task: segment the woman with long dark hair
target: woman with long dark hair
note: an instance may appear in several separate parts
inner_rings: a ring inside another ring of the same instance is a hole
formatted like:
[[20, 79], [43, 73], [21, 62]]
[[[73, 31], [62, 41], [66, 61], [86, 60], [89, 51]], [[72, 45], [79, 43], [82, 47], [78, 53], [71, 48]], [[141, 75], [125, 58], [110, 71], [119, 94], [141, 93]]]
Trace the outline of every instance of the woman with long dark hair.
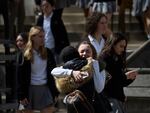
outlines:
[[126, 100], [126, 98], [123, 89], [125, 87], [132, 83], [135, 79], [137, 75], [137, 71], [130, 71], [126, 72], [126, 54], [127, 40], [124, 34], [119, 33], [115, 33], [113, 37], [106, 41], [106, 45], [105, 45], [103, 50], [102, 51], [101, 55], [99, 56], [100, 60], [101, 58], [105, 61], [106, 65], [106, 66], [105, 70], [109, 72], [109, 75], [110, 73], [112, 77], [108, 82], [105, 87], [104, 91], [105, 93], [108, 97], [113, 106], [112, 107], [115, 113], [116, 112], [121, 113], [125, 113], [124, 107], [123, 105]]

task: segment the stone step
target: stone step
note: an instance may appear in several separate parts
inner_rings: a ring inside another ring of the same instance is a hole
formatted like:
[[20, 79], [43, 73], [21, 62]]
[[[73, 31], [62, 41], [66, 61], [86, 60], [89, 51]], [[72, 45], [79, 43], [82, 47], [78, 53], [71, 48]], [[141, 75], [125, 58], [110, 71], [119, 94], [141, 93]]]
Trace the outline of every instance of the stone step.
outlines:
[[[62, 16], [64, 21], [68, 22], [72, 22], [72, 21], [77, 19], [78, 20], [84, 20], [85, 19], [84, 14], [82, 9], [75, 7], [68, 7], [70, 8], [65, 8], [63, 12], [63, 15]], [[129, 11], [126, 11], [125, 14], [125, 20], [129, 21], [138, 22], [138, 21], [134, 16], [133, 17]], [[112, 21], [118, 21], [118, 16], [119, 16], [118, 12], [114, 12], [116, 13], [113, 13], [112, 19], [114, 20]]]
[[150, 87], [145, 88], [147, 87], [144, 88], [142, 87], [143, 88], [137, 87], [126, 87], [128, 88], [124, 88], [125, 93], [127, 97], [150, 97]]
[[85, 31], [85, 22], [84, 21], [80, 22], [76, 22], [68, 23], [70, 22], [66, 23], [65, 24], [67, 31], [67, 32], [71, 32], [82, 33]]
[[18, 103], [8, 103], [4, 104], [0, 104], [0, 110], [6, 110], [13, 109], [17, 109], [18, 105]]
[[[69, 22], [65, 22], [65, 25], [68, 32], [77, 32], [81, 33], [84, 32], [85, 28], [85, 21], [83, 20], [81, 21], [77, 21]], [[141, 33], [141, 28], [140, 28], [138, 23], [137, 22], [133, 22], [131, 23], [128, 21], [126, 21], [125, 24], [126, 32], [131, 32], [131, 33], [135, 31], [139, 32], [140, 31]], [[112, 26], [113, 26], [112, 30], [115, 32], [118, 31], [118, 21], [115, 21]]]
[[140, 68], [126, 68], [129, 70], [138, 70], [138, 75], [134, 81], [128, 86], [124, 88], [125, 92], [125, 94], [129, 97], [149, 97], [150, 99], [150, 81], [149, 83], [150, 79], [150, 68], [142, 68], [138, 67]]
[[127, 113], [150, 113], [150, 106], [149, 108], [150, 102], [150, 98], [148, 97], [127, 97], [126, 105]]
[[82, 9], [72, 5], [72, 6], [64, 8], [64, 11], [62, 12], [67, 13], [82, 13], [84, 11]]
[[135, 41], [138, 45], [138, 43], [147, 41], [148, 38], [147, 37], [145, 33], [146, 32], [140, 31], [127, 31], [127, 32], [129, 39], [130, 44], [131, 43], [135, 43]]
[[[150, 88], [150, 81], [149, 83], [150, 79], [150, 74], [139, 74], [135, 80], [130, 86], [129, 84], [129, 88]], [[150, 96], [150, 95], [149, 94], [149, 96]]]
[[[132, 33], [134, 31], [144, 31], [142, 30], [141, 29], [139, 25], [139, 23], [135, 22], [133, 22], [125, 21], [125, 25], [126, 33], [127, 31]], [[118, 26], [119, 25], [118, 21], [114, 21], [112, 26], [113, 26], [112, 30], [115, 31], [119, 31]]]
[[85, 18], [83, 13], [63, 13], [62, 18], [64, 22], [64, 23], [68, 23], [71, 22], [69, 23], [74, 22], [80, 22], [84, 21], [85, 23]]
[[127, 46], [127, 50], [134, 50], [138, 49], [141, 45], [145, 43], [145, 41], [139, 41], [135, 40], [137, 41], [133, 41], [131, 42], [129, 41]]
[[[138, 21], [135, 17], [130, 14], [130, 12], [126, 11], [125, 14], [125, 21], [138, 22]], [[112, 14], [114, 15], [112, 17], [113, 21], [118, 21], [119, 19], [119, 13], [117, 12]]]

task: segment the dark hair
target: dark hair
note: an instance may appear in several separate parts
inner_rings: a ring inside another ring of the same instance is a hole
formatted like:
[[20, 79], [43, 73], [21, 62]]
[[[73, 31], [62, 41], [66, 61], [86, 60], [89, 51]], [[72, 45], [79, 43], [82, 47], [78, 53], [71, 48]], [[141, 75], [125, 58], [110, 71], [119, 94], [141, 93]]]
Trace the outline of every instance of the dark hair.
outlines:
[[19, 33], [17, 36], [19, 36], [19, 34], [22, 38], [25, 44], [26, 43], [28, 42], [28, 33], [24, 32]]
[[105, 17], [107, 19], [106, 15], [98, 12], [93, 12], [93, 14], [89, 17], [87, 19], [85, 27], [86, 35], [88, 34], [93, 35], [95, 32], [97, 28], [98, 23], [102, 17]]
[[77, 49], [81, 46], [79, 45], [86, 44], [87, 44], [91, 47], [93, 55], [92, 57], [93, 59], [97, 59], [97, 55], [96, 51], [94, 47], [90, 42], [91, 41], [86, 40], [81, 42], [77, 45]]
[[60, 56], [60, 60], [65, 63], [66, 62], [74, 59], [75, 58], [80, 58], [80, 56], [78, 50], [72, 46], [67, 46], [61, 51]]
[[114, 33], [112, 37], [111, 37], [107, 40], [103, 49], [99, 57], [100, 58], [104, 56], [102, 55], [115, 55], [116, 54], [113, 47], [115, 46], [113, 45], [115, 45], [119, 42], [123, 40], [125, 40], [126, 41], [126, 45], [125, 50], [121, 56], [118, 58], [121, 58], [123, 61], [124, 63], [126, 59], [126, 49], [128, 40], [127, 40], [127, 36], [123, 33]]
[[42, 4], [42, 1], [46, 1], [50, 4], [52, 5], [50, 6], [54, 6], [55, 5], [55, 1], [53, 0], [41, 0], [41, 2]]

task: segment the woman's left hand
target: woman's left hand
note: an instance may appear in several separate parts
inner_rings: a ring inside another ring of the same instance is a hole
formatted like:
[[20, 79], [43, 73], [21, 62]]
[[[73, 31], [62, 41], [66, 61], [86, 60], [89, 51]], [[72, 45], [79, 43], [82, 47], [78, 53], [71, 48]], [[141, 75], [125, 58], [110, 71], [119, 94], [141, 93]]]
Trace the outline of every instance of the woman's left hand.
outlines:
[[126, 72], [127, 79], [131, 79], [132, 80], [136, 79], [136, 78], [138, 74], [139, 73], [135, 70], [130, 71]]

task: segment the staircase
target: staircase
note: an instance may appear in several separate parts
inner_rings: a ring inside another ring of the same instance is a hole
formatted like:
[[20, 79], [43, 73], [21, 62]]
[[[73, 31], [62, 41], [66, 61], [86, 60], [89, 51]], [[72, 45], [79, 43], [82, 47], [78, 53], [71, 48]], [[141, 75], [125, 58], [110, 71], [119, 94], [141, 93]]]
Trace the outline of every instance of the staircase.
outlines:
[[[136, 81], [127, 88], [125, 90], [126, 94], [128, 97], [127, 105], [129, 113], [149, 113], [150, 111], [149, 106], [148, 106], [150, 102], [150, 89], [149, 91], [150, 86], [149, 82], [150, 78], [149, 74], [145, 74], [141, 73]], [[83, 10], [78, 8], [74, 6], [72, 6], [68, 8], [65, 8], [63, 14], [62, 18], [66, 27], [71, 45], [77, 45], [80, 40], [81, 37], [84, 32], [85, 26], [85, 22], [86, 20], [83, 13]], [[127, 47], [128, 56], [144, 43], [147, 39], [144, 35], [143, 31], [139, 28], [139, 25], [137, 20], [133, 17], [130, 19], [129, 20], [130, 14], [128, 10], [126, 13], [125, 19], [126, 27], [126, 32], [128, 33], [129, 39], [129, 43]], [[35, 24], [35, 17], [33, 14], [33, 12], [26, 14], [25, 25], [25, 30], [28, 31], [31, 26]], [[55, 113], [66, 113], [65, 105], [62, 102], [64, 95], [60, 95], [58, 104], [59, 108], [57, 112]], [[113, 32], [117, 32], [118, 30], [118, 13], [114, 13], [113, 20]], [[25, 12], [28, 12], [32, 10], [31, 5], [34, 3], [32, 2], [31, 4], [26, 2], [26, 7], [31, 7]], [[0, 21], [0, 31], [4, 31], [2, 30], [3, 26], [3, 22], [1, 18]], [[4, 33], [2, 32], [1, 32], [2, 34]], [[144, 112], [143, 110], [144, 108]]]
[[[149, 84], [150, 77], [150, 73], [149, 71], [145, 71], [145, 69], [144, 68], [140, 70], [139, 75], [135, 81], [128, 87], [124, 89], [126, 94], [128, 98], [127, 103], [127, 112], [130, 113], [149, 113], [150, 111], [149, 106], [148, 108], [150, 101], [150, 82]], [[76, 45], [80, 40], [81, 37], [84, 32], [85, 24], [85, 20], [84, 15], [82, 9], [77, 8], [73, 6], [74, 7], [67, 8], [64, 10], [63, 17], [64, 22], [69, 35], [69, 40], [70, 40], [72, 45]], [[127, 54], [129, 55], [135, 51], [142, 45], [145, 43], [146, 43], [147, 39], [144, 34], [143, 30], [140, 29], [139, 24], [135, 17], [131, 17], [130, 14], [131, 13], [127, 10], [125, 14], [126, 14], [125, 18], [126, 32], [128, 34], [129, 38], [129, 42], [127, 48]], [[118, 13], [114, 13], [113, 18], [113, 32], [118, 32]], [[131, 65], [133, 66], [129, 68], [137, 69], [139, 67], [137, 66], [134, 68], [134, 65]], [[146, 58], [150, 57], [148, 53]], [[147, 69], [146, 67], [146, 70], [149, 70], [149, 68]], [[144, 53], [143, 57], [145, 55]], [[143, 59], [139, 60], [142, 61], [142, 60]], [[148, 52], [143, 52], [146, 53]], [[136, 63], [131, 63], [134, 64]]]
[[[67, 8], [64, 9], [64, 10], [62, 18], [65, 24], [67, 31], [68, 31], [69, 39], [72, 45], [76, 45], [80, 40], [80, 39], [83, 34], [85, 30], [85, 22], [86, 20], [83, 13], [83, 10], [74, 6], [71, 7]], [[129, 38], [129, 42], [127, 48], [127, 55], [128, 55], [134, 51], [138, 47], [144, 43], [147, 39], [145, 36], [144, 32], [140, 29], [139, 24], [136, 18], [131, 16], [129, 11], [127, 10], [125, 14], [126, 14], [125, 18], [126, 32], [127, 33]], [[113, 14], [113, 22], [112, 28], [113, 32], [118, 32], [118, 14], [117, 12]]]
[[[19, 52], [16, 46], [13, 42], [4, 40], [0, 40], [0, 71], [0, 82], [1, 80], [0, 87], [0, 113], [5, 113], [9, 110], [10, 111], [15, 112], [18, 106], [17, 97], [17, 92], [16, 94], [17, 88], [17, 71], [19, 64], [18, 60], [19, 56]], [[5, 55], [5, 51], [4, 47], [2, 47], [3, 44], [9, 46], [10, 48], [10, 52], [6, 54]]]

